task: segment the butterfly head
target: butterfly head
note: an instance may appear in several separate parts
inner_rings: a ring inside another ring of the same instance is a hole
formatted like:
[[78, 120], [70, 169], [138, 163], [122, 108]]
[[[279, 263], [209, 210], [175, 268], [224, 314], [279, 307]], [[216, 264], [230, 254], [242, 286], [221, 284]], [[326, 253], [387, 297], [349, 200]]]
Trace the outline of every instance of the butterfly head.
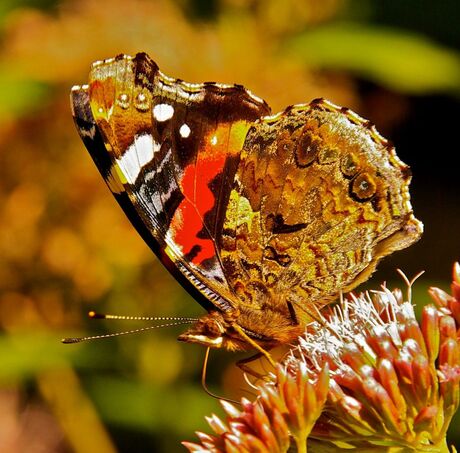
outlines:
[[240, 336], [236, 327], [236, 320], [238, 316], [237, 312], [224, 313], [217, 311], [212, 311], [203, 316], [189, 329], [178, 337], [178, 340], [181, 341], [200, 344], [207, 347], [227, 349], [231, 351], [246, 350], [251, 348], [244, 339]]

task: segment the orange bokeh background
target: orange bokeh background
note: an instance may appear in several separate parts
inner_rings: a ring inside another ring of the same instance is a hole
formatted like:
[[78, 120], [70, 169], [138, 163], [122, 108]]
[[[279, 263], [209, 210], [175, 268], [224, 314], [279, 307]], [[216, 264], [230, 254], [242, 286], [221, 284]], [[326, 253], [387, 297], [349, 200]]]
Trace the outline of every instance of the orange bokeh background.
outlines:
[[[268, 102], [274, 111], [321, 96], [348, 107], [374, 122], [381, 133], [395, 143], [400, 157], [413, 168], [412, 196], [415, 213], [425, 224], [425, 236], [418, 244], [385, 260], [368, 286], [377, 288], [383, 280], [399, 281], [394, 269], [401, 268], [410, 276], [423, 269], [427, 272], [416, 284], [414, 302], [427, 303], [426, 288], [432, 284], [447, 287], [453, 261], [460, 258], [459, 168], [455, 165], [460, 93], [460, 14], [454, 0], [434, 8], [429, 1], [385, 2], [338, 0], [266, 0], [174, 1], [10, 0], [0, 6], [0, 333], [0, 452], [148, 452], [182, 451], [179, 441], [193, 438], [193, 430], [205, 428], [204, 416], [220, 407], [202, 391], [199, 381], [203, 350], [197, 346], [178, 344], [175, 339], [181, 329], [164, 329], [141, 335], [71, 346], [60, 344], [60, 337], [130, 329], [139, 324], [87, 320], [86, 313], [91, 309], [108, 313], [161, 316], [199, 316], [203, 311], [170, 276], [139, 237], [109, 193], [76, 132], [69, 109], [69, 87], [86, 81], [91, 62], [123, 53], [148, 52], [166, 74], [192, 82], [213, 81], [243, 84]], [[237, 357], [224, 352], [212, 355], [208, 382], [218, 393], [237, 397], [248, 394], [240, 373], [233, 365]], [[451, 429], [451, 440], [460, 439], [457, 421]]]

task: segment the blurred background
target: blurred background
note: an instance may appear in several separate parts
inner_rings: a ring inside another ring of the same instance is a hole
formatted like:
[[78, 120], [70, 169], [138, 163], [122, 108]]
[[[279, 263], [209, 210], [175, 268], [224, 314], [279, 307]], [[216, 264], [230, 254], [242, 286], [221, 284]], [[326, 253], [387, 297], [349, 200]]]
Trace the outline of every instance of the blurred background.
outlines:
[[[200, 346], [180, 344], [174, 339], [182, 329], [164, 329], [143, 334], [76, 345], [61, 345], [60, 337], [127, 330], [140, 324], [87, 320], [88, 309], [119, 314], [169, 316], [199, 316], [203, 311], [165, 270], [135, 232], [109, 192], [79, 138], [72, 121], [68, 98], [71, 85], [86, 82], [91, 62], [123, 53], [148, 52], [166, 74], [193, 82], [212, 81], [240, 83], [268, 101], [274, 111], [321, 96], [351, 108], [375, 123], [381, 133], [396, 144], [398, 154], [413, 170], [412, 196], [415, 215], [425, 223], [425, 234], [419, 243], [384, 260], [367, 286], [376, 288], [385, 280], [404, 288], [394, 269], [401, 268], [410, 277], [422, 269], [427, 272], [416, 282], [414, 302], [427, 303], [426, 289], [432, 284], [448, 289], [453, 261], [460, 259], [460, 170], [455, 160], [459, 152], [460, 84], [460, 9], [457, 0], [387, 0], [383, 2], [368, 0], [184, 0], [175, 1], [1, 0], [0, 7], [0, 452], [181, 452], [180, 440], [194, 440], [194, 430], [206, 430], [204, 415], [221, 411], [218, 403], [203, 392], [199, 380], [204, 351]], [[246, 395], [240, 373], [233, 365], [239, 356], [217, 352], [212, 354], [207, 383], [218, 394], [236, 397]], [[460, 445], [460, 420], [452, 424], [449, 440]]]

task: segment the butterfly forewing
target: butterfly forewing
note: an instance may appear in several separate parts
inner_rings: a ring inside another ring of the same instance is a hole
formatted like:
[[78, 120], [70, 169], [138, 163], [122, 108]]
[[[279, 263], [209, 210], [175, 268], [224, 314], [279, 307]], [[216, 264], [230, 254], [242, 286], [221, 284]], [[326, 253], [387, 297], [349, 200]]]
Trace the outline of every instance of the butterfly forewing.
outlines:
[[139, 54], [134, 57], [122, 56], [93, 64], [88, 86], [76, 87], [72, 90], [73, 111], [80, 134], [108, 185], [142, 236], [170, 270], [179, 269], [183, 282], [190, 283], [223, 310], [232, 308], [230, 302], [234, 297], [223, 270], [216, 238], [222, 227], [225, 212], [243, 144], [248, 130], [254, 121], [270, 112], [266, 103], [252, 95], [240, 85], [229, 86], [213, 84], [190, 84], [164, 76], [153, 61], [145, 54]]

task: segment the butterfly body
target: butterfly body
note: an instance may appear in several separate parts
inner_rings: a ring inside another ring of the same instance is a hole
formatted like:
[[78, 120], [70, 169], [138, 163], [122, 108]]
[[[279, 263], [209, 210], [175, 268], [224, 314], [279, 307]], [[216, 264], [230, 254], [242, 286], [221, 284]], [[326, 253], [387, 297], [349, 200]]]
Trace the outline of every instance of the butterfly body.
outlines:
[[233, 350], [252, 349], [255, 343], [265, 350], [294, 340], [303, 330], [313, 310], [335, 299], [341, 291], [349, 291], [368, 278], [381, 258], [416, 241], [421, 235], [423, 225], [413, 216], [408, 189], [410, 175], [407, 166], [398, 159], [392, 146], [367, 122], [354, 113], [321, 99], [304, 105], [292, 106], [273, 116], [267, 104], [239, 85], [191, 84], [165, 76], [145, 53], [131, 57], [123, 55], [93, 65], [88, 85], [74, 87], [72, 91], [73, 114], [81, 136], [109, 187], [140, 234], [165, 265], [208, 312], [180, 340]]

